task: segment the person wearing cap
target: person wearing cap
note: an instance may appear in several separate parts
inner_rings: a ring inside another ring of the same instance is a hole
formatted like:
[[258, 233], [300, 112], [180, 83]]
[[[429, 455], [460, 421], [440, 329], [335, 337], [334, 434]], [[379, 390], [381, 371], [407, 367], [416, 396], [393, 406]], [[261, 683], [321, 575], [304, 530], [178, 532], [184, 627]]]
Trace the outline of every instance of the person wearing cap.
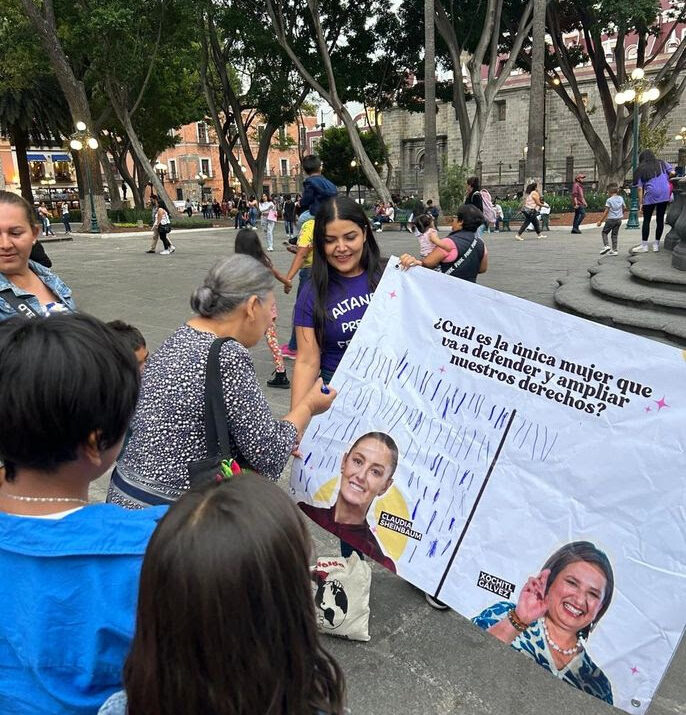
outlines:
[[574, 215], [573, 226], [571, 232], [573, 234], [581, 234], [580, 227], [586, 212], [587, 203], [584, 196], [584, 190], [582, 182], [586, 177], [585, 174], [577, 174], [573, 186], [571, 194], [574, 208]]

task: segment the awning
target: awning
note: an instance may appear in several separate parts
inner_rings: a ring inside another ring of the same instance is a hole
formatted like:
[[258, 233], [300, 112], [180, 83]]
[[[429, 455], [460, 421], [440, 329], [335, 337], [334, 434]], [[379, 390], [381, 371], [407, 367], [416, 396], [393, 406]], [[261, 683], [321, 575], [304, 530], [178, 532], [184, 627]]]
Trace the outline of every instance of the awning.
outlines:
[[28, 161], [38, 161], [43, 162], [47, 160], [45, 155], [43, 154], [32, 153], [28, 153], [27, 156]]
[[70, 156], [70, 155], [63, 153], [55, 154], [57, 153], [52, 153], [52, 160], [55, 161], [66, 161], [68, 162], [72, 160]]

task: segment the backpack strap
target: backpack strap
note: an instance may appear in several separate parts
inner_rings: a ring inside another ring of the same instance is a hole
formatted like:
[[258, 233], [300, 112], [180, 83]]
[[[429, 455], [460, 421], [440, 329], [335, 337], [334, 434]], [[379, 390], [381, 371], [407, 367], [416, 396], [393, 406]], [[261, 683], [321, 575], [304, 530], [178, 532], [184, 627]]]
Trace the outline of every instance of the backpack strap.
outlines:
[[15, 295], [10, 287], [0, 291], [0, 297], [6, 301], [18, 315], [28, 320], [34, 319], [40, 317], [40, 314], [36, 313], [34, 309], [30, 307], [27, 302]]

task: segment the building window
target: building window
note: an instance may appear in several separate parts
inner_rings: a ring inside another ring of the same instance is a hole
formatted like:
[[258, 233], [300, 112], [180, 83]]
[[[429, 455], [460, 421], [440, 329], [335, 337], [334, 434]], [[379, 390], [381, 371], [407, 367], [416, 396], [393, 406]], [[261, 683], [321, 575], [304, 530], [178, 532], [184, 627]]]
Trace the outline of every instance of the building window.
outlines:
[[208, 144], [208, 137], [207, 126], [205, 122], [196, 122], [198, 144]]
[[506, 121], [506, 101], [501, 100], [495, 102], [496, 108], [496, 115], [498, 121]]
[[307, 143], [307, 130], [305, 126], [300, 126], [299, 129], [299, 142], [301, 146], [301, 147], [305, 148]]
[[200, 159], [200, 167], [201, 173], [205, 175], [206, 177], [211, 178], [212, 174], [211, 173], [211, 163], [210, 159]]
[[280, 159], [280, 172], [281, 176], [288, 176], [289, 174], [288, 159], [282, 159], [284, 158]]
[[179, 187], [177, 187], [176, 190], [176, 200], [178, 201], [183, 200], [183, 189]]
[[261, 124], [257, 126], [257, 139], [259, 143], [261, 141], [265, 131], [266, 127], [266, 125]]
[[278, 131], [279, 137], [279, 143], [283, 145], [286, 141], [287, 140], [286, 129], [285, 125], [281, 125], [283, 126], [280, 126]]
[[177, 177], [177, 173], [176, 160], [172, 159], [170, 159], [168, 164], [169, 168], [169, 179], [171, 180], [175, 180], [179, 177]]

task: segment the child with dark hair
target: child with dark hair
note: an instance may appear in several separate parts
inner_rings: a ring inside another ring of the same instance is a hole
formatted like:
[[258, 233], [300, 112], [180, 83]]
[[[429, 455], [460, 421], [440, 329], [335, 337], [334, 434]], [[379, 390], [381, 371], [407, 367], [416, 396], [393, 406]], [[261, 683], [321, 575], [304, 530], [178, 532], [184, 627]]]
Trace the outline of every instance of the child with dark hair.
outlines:
[[0, 703], [4, 711], [93, 713], [110, 694], [121, 687], [121, 669], [132, 638], [139, 572], [145, 547], [165, 507], [132, 512], [111, 504], [89, 504], [88, 485], [109, 469], [118, 453], [139, 393], [139, 371], [132, 352], [108, 326], [84, 313], [33, 320], [12, 319], [0, 324], [0, 412], [4, 418], [0, 437], [0, 456], [7, 470], [0, 491], [0, 593], [4, 612], [0, 624]]
[[[607, 254], [614, 256], [618, 254], [618, 233], [626, 208], [625, 202], [623, 197], [619, 195], [619, 187], [615, 182], [608, 185], [607, 190], [609, 195], [606, 203], [604, 212], [597, 224], [600, 227], [604, 220], [605, 224], [601, 233], [603, 243], [603, 247], [600, 252], [601, 255]], [[611, 236], [612, 244], [611, 248], [608, 238], [609, 233]]]
[[228, 713], [235, 715], [336, 715], [344, 713], [344, 678], [338, 663], [319, 643], [308, 561], [312, 550], [309, 535], [296, 506], [281, 488], [250, 472], [242, 472], [229, 480], [208, 483], [188, 493], [171, 507], [153, 535], [142, 566], [135, 637], [124, 670], [125, 691], [116, 694], [100, 709], [100, 715], [124, 715], [128, 712], [173, 715]]
[[337, 188], [333, 183], [321, 174], [321, 159], [316, 155], [308, 155], [303, 158], [302, 165], [303, 169], [308, 176], [303, 183], [303, 194], [298, 203], [302, 211], [298, 220], [301, 227], [306, 221], [314, 218], [323, 202], [337, 195]]
[[[289, 293], [292, 287], [291, 280], [283, 276], [273, 265], [272, 261], [265, 253], [256, 230], [244, 228], [237, 233], [235, 239], [235, 253], [250, 255], [271, 270], [275, 278], [284, 285], [284, 293]], [[273, 358], [275, 368], [272, 379], [267, 381], [267, 385], [276, 388], [287, 389], [291, 386], [287, 376], [282, 350], [279, 344], [277, 336], [275, 322], [278, 316], [275, 309], [272, 322], [268, 328], [265, 337]]]
[[120, 320], [114, 320], [107, 323], [108, 326], [118, 334], [135, 355], [139, 368], [142, 371], [149, 356], [149, 353], [144, 336], [139, 329]]

